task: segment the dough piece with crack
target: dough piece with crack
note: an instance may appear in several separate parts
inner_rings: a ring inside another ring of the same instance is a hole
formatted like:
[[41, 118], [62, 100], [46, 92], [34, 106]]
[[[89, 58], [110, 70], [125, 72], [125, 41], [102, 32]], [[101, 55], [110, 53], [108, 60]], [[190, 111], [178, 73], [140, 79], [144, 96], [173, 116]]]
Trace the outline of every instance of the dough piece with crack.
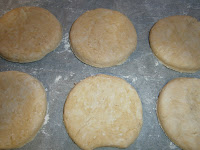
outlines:
[[74, 23], [71, 28], [70, 35], [70, 41], [72, 50], [76, 57], [83, 62], [87, 64], [92, 66], [101, 68], [114, 66], [115, 65], [119, 65], [125, 62], [127, 59], [136, 48], [137, 42], [137, 34], [135, 29], [133, 25], [129, 19], [124, 15], [117, 11], [106, 9], [98, 8], [100, 9], [91, 10], [86, 12], [79, 17]]
[[173, 142], [182, 149], [187, 150], [199, 150], [200, 146], [200, 79], [194, 78], [177, 78], [173, 80], [172, 80], [164, 86], [164, 87], [160, 93], [157, 104], [157, 113], [160, 124], [163, 129], [168, 137]]
[[10, 11], [3, 15], [0, 19], [0, 56], [7, 60], [14, 62], [24, 63], [36, 61], [41, 59], [50, 52], [57, 48], [62, 38], [62, 29], [60, 24], [56, 17], [47, 10], [42, 8], [36, 7], [20, 7]]
[[126, 148], [135, 141], [139, 134], [142, 126], [142, 105], [138, 95], [136, 91], [132, 86], [122, 79], [116, 77], [100, 74], [102, 75], [92, 76], [87, 78], [78, 83], [70, 92], [65, 103], [64, 110], [64, 122], [67, 131], [69, 135], [76, 144], [82, 149], [89, 150], [94, 149], [98, 147], [108, 146], [113, 147]]
[[158, 21], [153, 27], [150, 32], [150, 45], [155, 56], [167, 67], [176, 71], [182, 72], [186, 72], [191, 73], [200, 70], [200, 22], [199, 22], [194, 18], [190, 16], [171, 16], [166, 18], [165, 18]]
[[38, 131], [41, 127], [43, 123], [46, 112], [47, 104], [46, 97], [46, 93], [42, 84], [36, 79], [28, 74], [16, 71], [7, 71], [5, 72], [0, 72], [0, 149], [10, 149], [17, 148], [21, 147], [33, 139], [36, 135]]

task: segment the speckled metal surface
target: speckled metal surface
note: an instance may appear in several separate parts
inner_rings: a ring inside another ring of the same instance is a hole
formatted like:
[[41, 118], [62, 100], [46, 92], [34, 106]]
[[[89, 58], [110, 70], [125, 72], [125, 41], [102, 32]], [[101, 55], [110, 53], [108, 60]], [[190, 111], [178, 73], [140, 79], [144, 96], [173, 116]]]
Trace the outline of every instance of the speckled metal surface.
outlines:
[[[18, 150], [79, 150], [79, 147], [71, 140], [66, 131], [63, 122], [63, 107], [67, 96], [74, 84], [89, 76], [102, 73], [120, 77], [124, 79], [136, 88], [142, 102], [143, 108], [143, 126], [139, 136], [135, 142], [126, 149], [131, 150], [135, 149], [142, 150], [163, 150], [180, 149], [167, 138], [159, 125], [156, 114], [156, 102], [160, 91], [165, 84], [170, 80], [179, 77], [195, 77], [200, 78], [200, 71], [192, 74], [186, 73], [181, 73], [168, 69], [164, 66], [156, 59], [151, 50], [149, 44], [149, 32], [152, 26], [161, 18], [173, 15], [190, 15], [200, 20], [200, 0], [112, 0], [29, 0], [0, 0], [0, 15], [1, 15], [14, 8], [22, 6], [38, 6], [47, 9], [57, 17], [63, 28], [63, 39], [58, 48], [39, 61], [25, 64], [13, 63], [0, 58], [0, 71], [16, 70], [28, 73], [40, 80], [43, 84], [47, 92], [48, 108], [46, 119], [43, 126], [33, 141], [27, 144]], [[126, 15], [132, 22], [136, 29], [138, 37], [138, 42], [136, 51], [131, 55], [125, 63], [121, 65], [103, 69], [92, 67], [81, 62], [77, 59], [71, 51], [68, 38], [71, 25], [83, 12], [96, 8], [106, 8], [116, 10]], [[118, 148], [111, 148], [106, 147], [102, 148], [96, 148], [99, 150], [113, 150]]]

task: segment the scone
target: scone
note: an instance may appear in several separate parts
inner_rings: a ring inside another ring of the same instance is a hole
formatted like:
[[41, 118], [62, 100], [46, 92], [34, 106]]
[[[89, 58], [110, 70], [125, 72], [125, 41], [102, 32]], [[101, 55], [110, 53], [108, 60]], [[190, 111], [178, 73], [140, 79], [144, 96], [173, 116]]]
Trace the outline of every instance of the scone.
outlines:
[[64, 106], [64, 122], [67, 131], [69, 135], [76, 144], [82, 149], [87, 150], [91, 150], [96, 148], [105, 146], [114, 147], [125, 148], [132, 144], [138, 136], [140, 132], [142, 125], [142, 105], [138, 95], [136, 91], [132, 86], [122, 79], [116, 77], [100, 74], [102, 75], [92, 76], [87, 78], [78, 83], [71, 91], [68, 96]]
[[167, 67], [176, 71], [182, 72], [186, 72], [191, 73], [200, 70], [200, 22], [199, 22], [194, 18], [190, 16], [171, 16], [166, 18], [165, 18], [158, 21], [153, 27], [150, 32], [150, 45], [155, 56]]
[[3, 15], [0, 19], [0, 56], [7, 60], [14, 62], [24, 63], [36, 61], [41, 59], [50, 52], [57, 48], [62, 38], [62, 29], [60, 24], [56, 17], [47, 10], [42, 8], [36, 7], [21, 7], [12, 10]]
[[157, 104], [157, 113], [160, 124], [163, 129], [168, 137], [173, 142], [182, 149], [187, 150], [199, 150], [200, 146], [200, 79], [194, 78], [177, 78], [173, 80], [166, 84], [160, 93]]
[[124, 15], [117, 11], [106, 9], [98, 8], [100, 9], [91, 10], [86, 12], [79, 17], [74, 23], [71, 28], [70, 35], [70, 41], [72, 50], [76, 57], [83, 62], [89, 65], [100, 68], [109, 67], [122, 64], [136, 48], [137, 42], [137, 36], [136, 31], [133, 25], [129, 19]]
[[7, 71], [5, 72], [0, 72], [0, 149], [10, 149], [17, 148], [21, 147], [33, 139], [36, 135], [38, 131], [41, 127], [43, 123], [46, 112], [47, 104], [46, 97], [46, 93], [41, 83], [36, 79], [28, 74], [16, 71]]

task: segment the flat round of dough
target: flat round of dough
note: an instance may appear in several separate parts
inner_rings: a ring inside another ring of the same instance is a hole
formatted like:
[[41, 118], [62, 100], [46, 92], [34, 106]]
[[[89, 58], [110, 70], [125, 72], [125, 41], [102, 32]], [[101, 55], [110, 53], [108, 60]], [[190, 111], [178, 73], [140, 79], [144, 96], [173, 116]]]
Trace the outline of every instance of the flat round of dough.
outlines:
[[132, 144], [138, 136], [140, 132], [142, 125], [142, 105], [138, 95], [136, 91], [132, 86], [122, 79], [116, 77], [100, 74], [102, 75], [92, 76], [87, 78], [78, 83], [71, 91], [68, 96], [64, 108], [64, 123], [66, 127], [67, 131], [69, 135], [72, 139], [81, 149], [90, 150], [94, 149], [98, 147], [108, 146], [113, 147], [125, 148]]
[[185, 150], [199, 150], [200, 146], [200, 79], [194, 78], [176, 78], [165, 85], [160, 94], [159, 97], [157, 105], [157, 112], [158, 118], [162, 127], [166, 134], [172, 142], [174, 142], [176, 145]]
[[36, 135], [38, 131], [41, 127], [43, 123], [46, 112], [47, 104], [46, 97], [46, 93], [42, 85], [38, 80], [31, 76], [25, 73], [14, 71], [9, 71], [5, 72], [0, 72], [0, 149], [8, 149], [17, 148], [21, 147], [33, 139]]
[[54, 50], [59, 44], [62, 38], [62, 29], [60, 24], [54, 15], [53, 15], [47, 10], [42, 8], [36, 7], [21, 7], [12, 10], [3, 15], [0, 19], [0, 56], [7, 60], [14, 62], [24, 63], [36, 61], [41, 59], [50, 52]]
[[186, 72], [191, 73], [200, 70], [200, 22], [198, 22], [195, 18], [188, 16], [172, 16], [165, 18], [158, 21], [153, 27], [150, 32], [150, 44], [153, 52], [158, 59], [167, 67], [176, 71], [182, 72]]
[[129, 19], [124, 15], [117, 11], [106, 9], [98, 8], [100, 9], [91, 10], [86, 12], [77, 19], [74, 23], [71, 28], [70, 35], [70, 41], [72, 50], [78, 59], [87, 64], [92, 66], [101, 68], [105, 67], [109, 67], [122, 64], [136, 48], [137, 42], [137, 36], [136, 31], [133, 25]]

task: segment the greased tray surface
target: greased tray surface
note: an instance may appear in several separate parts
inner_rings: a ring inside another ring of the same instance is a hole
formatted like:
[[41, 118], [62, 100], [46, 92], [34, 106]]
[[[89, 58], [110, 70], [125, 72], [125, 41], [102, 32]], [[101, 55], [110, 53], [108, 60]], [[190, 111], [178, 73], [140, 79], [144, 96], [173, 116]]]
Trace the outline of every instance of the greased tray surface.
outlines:
[[[78, 146], [71, 140], [66, 131], [63, 122], [63, 107], [67, 96], [69, 92], [74, 86], [74, 84], [89, 76], [99, 74], [101, 73], [120, 77], [130, 83], [137, 91], [142, 102], [143, 110], [143, 126], [139, 136], [135, 142], [126, 149], [131, 150], [135, 149], [142, 150], [177, 150], [181, 149], [176, 146], [167, 138], [159, 125], [156, 114], [156, 102], [160, 91], [165, 84], [172, 79], [179, 77], [193, 77], [200, 78], [200, 71], [192, 74], [186, 73], [181, 73], [168, 69], [159, 62], [152, 52], [149, 45], [149, 32], [152, 26], [160, 19], [168, 16], [177, 15], [191, 15], [200, 21], [200, 1], [198, 0], [141, 0], [33, 0], [0, 0], [0, 16], [14, 8], [24, 6], [36, 6], [44, 8], [48, 10], [55, 15], [60, 22], [63, 28], [63, 38], [61, 43], [58, 48], [39, 61], [25, 64], [13, 63], [0, 58], [0, 71], [15, 70], [25, 72], [39, 79], [43, 84], [47, 93], [48, 109], [44, 124], [33, 141], [27, 144], [18, 150], [79, 150]], [[88, 10], [94, 9], [97, 8], [106, 8], [116, 10], [126, 15], [134, 25], [136, 29], [138, 37], [138, 42], [136, 50], [123, 65], [107, 68], [98, 68], [92, 67], [81, 62], [75, 57], [71, 50], [69, 43], [69, 32], [72, 24], [81, 14]], [[118, 148], [112, 148], [105, 147], [101, 148], [97, 148], [97, 150], [113, 150]]]

